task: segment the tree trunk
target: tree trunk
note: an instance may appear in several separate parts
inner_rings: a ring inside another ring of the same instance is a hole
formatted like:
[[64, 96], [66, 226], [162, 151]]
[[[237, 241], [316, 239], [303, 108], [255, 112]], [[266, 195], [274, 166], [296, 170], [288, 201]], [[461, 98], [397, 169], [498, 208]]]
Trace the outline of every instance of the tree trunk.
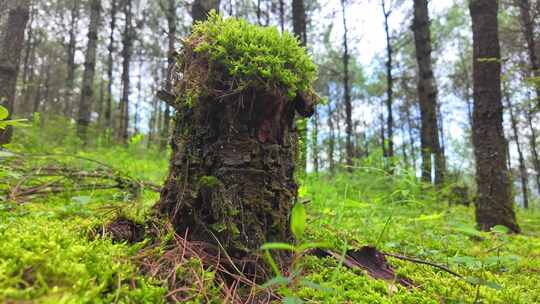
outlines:
[[537, 131], [534, 126], [533, 119], [533, 112], [530, 104], [526, 111], [527, 119], [527, 123], [530, 131], [529, 144], [531, 151], [533, 165], [535, 172], [535, 180], [538, 193], [540, 193], [540, 157], [538, 152], [537, 143]]
[[319, 150], [318, 140], [319, 126], [319, 117], [317, 112], [316, 112], [312, 120], [313, 124], [312, 128], [311, 137], [313, 160], [313, 170], [317, 175], [319, 171], [319, 163], [320, 165], [319, 155], [320, 151]]
[[[0, 104], [8, 110], [10, 116], [14, 108], [16, 91], [16, 85], [21, 55], [21, 50], [23, 49], [25, 29], [29, 18], [29, 0], [8, 1], [9, 8], [7, 22], [5, 31], [0, 39]], [[0, 145], [6, 144], [11, 141], [13, 128], [9, 127], [0, 131]]]
[[501, 61], [498, 33], [498, 1], [488, 0], [471, 0], [469, 7], [472, 20], [473, 42], [473, 72], [474, 94], [473, 127], [473, 141], [476, 163], [476, 177], [478, 196], [475, 203], [476, 207], [476, 220], [480, 229], [487, 231], [497, 225], [504, 225], [514, 232], [519, 232], [520, 230], [516, 220], [510, 188], [510, 181], [506, 164], [507, 155], [506, 148], [506, 141], [504, 137], [501, 95]]
[[69, 38], [68, 43], [66, 48], [67, 56], [67, 76], [65, 84], [64, 105], [64, 109], [63, 114], [69, 117], [72, 117], [73, 111], [73, 94], [75, 86], [75, 77], [76, 67], [75, 60], [76, 46], [76, 41], [78, 29], [78, 24], [80, 13], [80, 0], [73, 0], [71, 9], [70, 18]]
[[88, 36], [88, 44], [86, 53], [82, 92], [79, 107], [77, 125], [78, 129], [77, 129], [79, 137], [85, 142], [87, 142], [87, 129], [89, 124], [90, 124], [92, 104], [94, 92], [94, 79], [96, 60], [96, 55], [98, 39], [98, 33], [101, 20], [101, 0], [92, 0], [90, 3], [90, 20]]
[[[537, 54], [537, 49], [534, 30], [534, 21], [531, 15], [532, 8], [529, 0], [516, 0], [520, 10], [522, 28], [524, 37], [527, 45], [527, 50], [529, 59], [531, 75], [536, 78], [540, 79], [540, 63]], [[538, 83], [535, 87], [537, 105], [540, 109], [540, 86]]]
[[[293, 31], [296, 36], [299, 40], [301, 45], [305, 47], [307, 43], [306, 14], [304, 0], [293, 0], [292, 6], [293, 24]], [[307, 144], [308, 140], [307, 135], [307, 121], [303, 119], [297, 120], [297, 144], [296, 142], [297, 156], [298, 160], [297, 161], [298, 167], [300, 172], [305, 172], [307, 164]]]
[[[168, 29], [168, 71], [171, 71], [174, 65], [175, 61], [174, 55], [176, 51], [175, 47], [176, 39], [176, 24], [177, 20], [176, 15], [176, 0], [168, 0], [168, 5], [167, 10], [165, 13], [167, 17]], [[169, 140], [170, 122], [170, 109], [169, 105], [165, 104], [164, 123], [162, 132], [161, 137], [160, 146], [160, 150], [164, 151], [166, 147]], [[169, 93], [172, 91], [172, 79], [167, 79], [165, 90]]]
[[329, 103], [328, 101], [327, 107], [328, 111], [327, 122], [329, 130], [328, 147], [327, 154], [330, 174], [334, 176], [335, 170], [335, 161], [334, 157], [335, 151], [335, 127], [333, 119], [333, 112], [330, 101]]
[[[300, 94], [292, 101], [287, 99], [277, 90], [266, 90], [250, 87], [237, 94], [223, 95], [219, 93], [200, 96], [189, 105], [176, 103], [177, 116], [172, 142], [172, 154], [168, 176], [162, 191], [160, 201], [157, 207], [160, 213], [169, 217], [177, 232], [183, 235], [188, 232], [191, 240], [201, 240], [215, 244], [217, 241], [232, 257], [242, 257], [259, 249], [262, 244], [268, 241], [287, 241], [291, 239], [288, 222], [289, 211], [297, 197], [297, 185], [294, 178], [295, 164], [294, 137], [291, 129], [296, 111], [308, 116], [313, 113], [313, 100]], [[201, 67], [208, 67], [207, 55], [193, 52], [194, 46], [184, 46], [183, 58], [176, 68], [183, 77], [174, 87], [183, 99], [182, 92], [188, 92], [195, 87], [208, 87], [208, 93], [222, 89], [213, 81], [197, 80]], [[219, 82], [228, 83], [232, 81], [226, 77]]]
[[195, 0], [192, 5], [191, 15], [194, 23], [197, 21], [202, 21], [207, 19], [207, 16], [209, 12], [213, 9], [217, 11], [219, 11], [220, 0]]
[[519, 139], [519, 133], [518, 120], [515, 114], [513, 106], [509, 92], [505, 89], [505, 98], [507, 103], [507, 107], [510, 115], [511, 125], [512, 130], [513, 134], [513, 139], [516, 145], [517, 150], [518, 154], [519, 167], [521, 186], [523, 198], [523, 207], [527, 209], [529, 207], [528, 180], [528, 175], [524, 157]]
[[110, 129], [113, 127], [112, 120], [112, 112], [113, 104], [112, 96], [113, 74], [114, 46], [114, 35], [116, 27], [117, 0], [111, 0], [111, 7], [110, 14], [111, 18], [110, 23], [110, 31], [108, 51], [107, 72], [107, 77], [108, 81], [107, 88], [107, 98], [105, 112], [106, 127]]
[[[437, 111], [437, 91], [436, 84], [432, 67], [430, 22], [429, 17], [428, 4], [428, 0], [414, 0], [414, 20], [413, 27], [415, 40], [416, 56], [418, 67], [418, 81], [417, 88], [420, 107], [421, 119], [421, 142], [422, 164], [422, 179], [427, 182], [432, 182], [432, 167], [435, 167], [435, 184], [440, 184], [443, 182], [445, 169], [444, 158], [440, 144], [439, 137], [439, 127]], [[432, 155], [434, 155], [435, 162], [432, 165]]]
[[387, 58], [386, 65], [387, 93], [386, 105], [387, 115], [386, 127], [387, 131], [387, 146], [385, 150], [386, 154], [385, 157], [387, 157], [390, 163], [388, 165], [390, 171], [393, 171], [393, 164], [391, 164], [394, 154], [393, 131], [394, 124], [392, 107], [393, 103], [393, 77], [392, 73], [393, 65], [393, 50], [391, 40], [389, 25], [389, 18], [391, 14], [391, 10], [387, 10], [385, 0], [381, 0], [381, 4], [384, 16], [384, 23], [386, 38], [386, 48]]
[[343, 33], [343, 54], [342, 58], [343, 64], [343, 79], [344, 101], [345, 108], [346, 140], [346, 158], [347, 170], [351, 172], [352, 170], [354, 154], [354, 149], [352, 139], [353, 135], [352, 108], [352, 103], [350, 91], [349, 58], [348, 38], [348, 34], [346, 14], [346, 5], [345, 0], [341, 0], [342, 18], [344, 32]]
[[120, 106], [121, 118], [120, 139], [125, 144], [127, 143], [129, 136], [129, 120], [130, 116], [129, 111], [130, 79], [130, 69], [132, 53], [133, 36], [132, 19], [132, 0], [126, 0], [124, 8], [125, 22], [125, 27], [123, 35], [123, 48], [122, 53], [123, 61], [122, 84], [122, 96]]

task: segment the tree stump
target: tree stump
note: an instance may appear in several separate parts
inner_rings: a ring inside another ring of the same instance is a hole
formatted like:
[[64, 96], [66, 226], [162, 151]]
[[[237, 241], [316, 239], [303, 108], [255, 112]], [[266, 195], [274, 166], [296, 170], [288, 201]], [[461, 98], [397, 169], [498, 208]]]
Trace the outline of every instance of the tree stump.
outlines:
[[[208, 21], [195, 25], [192, 35], [185, 39], [172, 74], [174, 91], [172, 104], [176, 109], [175, 125], [171, 141], [172, 149], [169, 171], [157, 208], [162, 215], [168, 216], [177, 232], [193, 240], [206, 241], [219, 245], [232, 256], [241, 257], [255, 250], [267, 241], [289, 241], [291, 237], [289, 229], [289, 212], [297, 197], [297, 184], [294, 177], [295, 167], [295, 147], [293, 122], [296, 113], [308, 118], [312, 115], [318, 99], [311, 87], [316, 71], [306, 52], [291, 35], [278, 33], [274, 28], [261, 28], [233, 18], [225, 19], [211, 13]], [[278, 75], [287, 75], [288, 79]]]

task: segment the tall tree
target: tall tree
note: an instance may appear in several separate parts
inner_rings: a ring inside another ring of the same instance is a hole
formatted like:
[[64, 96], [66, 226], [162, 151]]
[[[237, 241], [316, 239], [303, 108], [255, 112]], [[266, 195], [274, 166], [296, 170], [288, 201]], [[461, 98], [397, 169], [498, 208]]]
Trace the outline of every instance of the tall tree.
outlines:
[[85, 68], [83, 78], [83, 85], [79, 108], [77, 124], [78, 128], [78, 134], [85, 142], [87, 139], [87, 128], [90, 122], [91, 114], [91, 106], [94, 93], [93, 86], [94, 88], [94, 77], [96, 61], [96, 55], [98, 39], [98, 33], [101, 20], [101, 0], [92, 0], [90, 3], [90, 21], [88, 35], [88, 42], [85, 60]]
[[523, 198], [523, 207], [528, 209], [529, 205], [528, 177], [525, 160], [522, 150], [522, 146], [519, 139], [519, 130], [517, 113], [515, 111], [514, 106], [512, 102], [512, 98], [508, 89], [507, 84], [504, 87], [504, 97], [506, 101], [507, 107], [509, 113], [512, 132], [512, 136], [517, 148], [518, 156], [520, 179]]
[[[305, 6], [304, 0], [292, 0], [293, 30], [294, 33], [299, 40], [302, 46], [306, 47], [307, 43], [306, 11]], [[307, 163], [307, 126], [307, 121], [304, 119], [300, 119], [297, 123], [298, 138], [297, 147], [297, 162], [301, 172], [305, 171]]]
[[[520, 10], [521, 22], [523, 33], [526, 43], [529, 60], [531, 76], [540, 79], [540, 62], [538, 58], [537, 41], [536, 43], [534, 28], [535, 26], [533, 17], [531, 15], [532, 8], [531, 4], [529, 0], [516, 0], [518, 6]], [[540, 83], [536, 83], [535, 90], [536, 94], [537, 106], [540, 107]]]
[[112, 122], [113, 104], [112, 106], [113, 101], [112, 97], [113, 75], [114, 53], [115, 47], [114, 49], [115, 37], [116, 24], [117, 4], [117, 0], [111, 0], [110, 17], [110, 23], [109, 28], [110, 32], [108, 49], [107, 68], [107, 81], [108, 79], [107, 88], [107, 99], [105, 107], [105, 119], [107, 128], [113, 128]]
[[354, 149], [352, 139], [353, 135], [352, 108], [352, 101], [350, 89], [350, 78], [349, 65], [350, 59], [348, 43], [348, 32], [346, 14], [346, 4], [345, 0], [341, 0], [342, 17], [343, 27], [343, 54], [342, 58], [343, 64], [343, 96], [345, 108], [346, 140], [345, 147], [346, 145], [346, 163], [348, 166], [348, 170], [352, 171], [353, 160], [354, 154]]
[[383, 143], [383, 145], [386, 145], [385, 152], [386, 152], [385, 156], [391, 159], [394, 155], [394, 151], [393, 134], [394, 123], [392, 107], [393, 103], [393, 77], [392, 73], [393, 65], [393, 50], [390, 31], [389, 24], [389, 20], [392, 10], [386, 6], [386, 0], [381, 0], [381, 5], [384, 18], [384, 25], [386, 41], [386, 78], [387, 82], [386, 93], [386, 102], [387, 120], [386, 122], [387, 136], [386, 140], [387, 144]]
[[[167, 17], [168, 31], [168, 71], [172, 71], [173, 67], [175, 63], [175, 57], [174, 55], [176, 51], [175, 48], [177, 27], [176, 0], [167, 0], [167, 7], [161, 7]], [[165, 149], [168, 141], [169, 136], [170, 122], [170, 109], [169, 105], [165, 104], [164, 122], [161, 136], [160, 147], [161, 151]], [[172, 79], [168, 79], [166, 83], [165, 89], [169, 94], [172, 90]]]
[[[424, 181], [432, 182], [432, 166], [435, 166], [435, 184], [441, 184], [443, 180], [445, 168], [444, 163], [444, 156], [441, 148], [438, 131], [439, 127], [437, 111], [437, 89], [434, 75], [432, 67], [432, 56], [431, 35], [428, 4], [428, 0], [414, 0], [414, 17], [413, 26], [415, 42], [418, 71], [418, 80], [417, 87], [421, 118], [421, 143], [422, 165], [422, 177]], [[432, 165], [432, 155], [435, 161]]]
[[520, 232], [515, 215], [510, 187], [510, 182], [506, 162], [507, 157], [506, 142], [504, 137], [501, 92], [501, 64], [500, 47], [498, 35], [498, 0], [470, 0], [469, 8], [472, 21], [473, 43], [473, 83], [474, 88], [473, 131], [473, 141], [476, 164], [476, 178], [478, 193], [476, 203], [476, 220], [479, 228], [486, 231], [497, 225], [504, 225], [514, 232]]
[[[0, 102], [10, 113], [14, 110], [17, 77], [19, 70], [19, 65], [24, 42], [25, 29], [29, 18], [29, 0], [11, 0], [7, 1], [8, 11], [7, 23], [4, 32], [0, 37]], [[0, 145], [11, 142], [12, 128], [10, 127], [0, 131]]]
[[122, 96], [120, 104], [121, 120], [121, 127], [119, 128], [120, 134], [120, 139], [126, 144], [129, 136], [129, 106], [130, 84], [130, 68], [132, 56], [132, 49], [134, 37], [132, 21], [133, 16], [132, 7], [132, 0], [125, 0], [123, 9], [125, 18], [125, 26], [122, 41], [123, 45], [122, 56], [123, 60], [122, 69]]
[[67, 60], [67, 76], [65, 84], [64, 105], [64, 115], [71, 117], [73, 113], [73, 96], [75, 85], [75, 75], [77, 66], [76, 65], [75, 59], [77, 44], [77, 40], [78, 24], [80, 16], [80, 0], [73, 0], [71, 4], [70, 15], [70, 24], [68, 32], [69, 38], [66, 46]]

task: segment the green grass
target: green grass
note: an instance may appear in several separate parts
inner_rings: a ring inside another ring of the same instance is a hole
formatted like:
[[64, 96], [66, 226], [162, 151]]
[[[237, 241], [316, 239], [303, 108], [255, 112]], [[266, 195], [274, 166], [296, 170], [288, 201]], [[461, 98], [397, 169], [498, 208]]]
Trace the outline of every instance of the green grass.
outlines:
[[[301, 262], [305, 278], [318, 284], [323, 288], [292, 287], [294, 293], [308, 303], [472, 303], [476, 299], [481, 303], [540, 303], [540, 214], [538, 210], [518, 211], [518, 217], [523, 233], [519, 235], [508, 235], [496, 232], [485, 233], [474, 230], [473, 207], [449, 206], [437, 192], [404, 173], [396, 177], [387, 176], [377, 168], [358, 168], [354, 174], [339, 174], [334, 177], [310, 175], [304, 180], [300, 191], [303, 197], [311, 201], [306, 205], [308, 213], [307, 236], [310, 240], [330, 242], [339, 252], [346, 247], [358, 248], [364, 245], [376, 245], [381, 251], [411, 256], [446, 266], [472, 281], [485, 282], [481, 285], [475, 285], [432, 267], [389, 258], [399, 275], [410, 278], [419, 288], [408, 290], [391, 282], [371, 279], [360, 271], [346, 269], [334, 260], [327, 258], [306, 257]], [[141, 245], [113, 244], [109, 239], [95, 236], [95, 230], [120, 212], [141, 221], [158, 198], [157, 193], [145, 192], [136, 202], [116, 190], [102, 192], [66, 193], [19, 204], [0, 201], [0, 302], [29, 300], [38, 303], [161, 303], [167, 293], [164, 283], [141, 274], [134, 259]], [[45, 146], [30, 152], [37, 154], [52, 151], [59, 154], [70, 153], [99, 160], [138, 178], [158, 182], [163, 180], [167, 172], [168, 154], [142, 148], [140, 143], [133, 143], [130, 147], [98, 148], [85, 151], [68, 151], [64, 148]], [[17, 151], [26, 152], [30, 143], [21, 141], [11, 147]], [[66, 158], [66, 162], [83, 166], [88, 163]], [[219, 303], [221, 299], [213, 293], [213, 303]], [[177, 273], [189, 273], [189, 269], [180, 269]]]

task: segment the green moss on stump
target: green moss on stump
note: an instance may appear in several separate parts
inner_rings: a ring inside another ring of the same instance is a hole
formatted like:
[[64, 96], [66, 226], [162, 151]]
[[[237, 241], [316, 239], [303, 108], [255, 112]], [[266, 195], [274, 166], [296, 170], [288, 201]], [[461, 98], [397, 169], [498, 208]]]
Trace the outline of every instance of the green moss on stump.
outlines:
[[[192, 34], [183, 41], [183, 55], [176, 58], [184, 73], [184, 79], [190, 79], [190, 82], [177, 89], [178, 96], [190, 106], [200, 95], [212, 95], [216, 96], [239, 93], [248, 88], [259, 88], [265, 91], [275, 92], [291, 101], [300, 93], [313, 93], [312, 85], [317, 73], [316, 67], [308, 55], [306, 50], [293, 35], [287, 32], [282, 34], [274, 27], [262, 27], [250, 24], [243, 19], [231, 18], [223, 18], [215, 12], [210, 12], [207, 22], [199, 22], [194, 26]], [[215, 87], [216, 81], [221, 84], [222, 90], [208, 90]], [[191, 59], [199, 63], [184, 62]]]

